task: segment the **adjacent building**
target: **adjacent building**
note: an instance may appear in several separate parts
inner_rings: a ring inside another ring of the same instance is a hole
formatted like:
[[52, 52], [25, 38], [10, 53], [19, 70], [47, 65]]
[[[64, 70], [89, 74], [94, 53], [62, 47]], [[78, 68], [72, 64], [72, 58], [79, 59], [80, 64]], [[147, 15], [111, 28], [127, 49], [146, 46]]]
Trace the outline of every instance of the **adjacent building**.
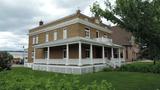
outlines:
[[135, 39], [132, 34], [133, 33], [128, 32], [124, 29], [121, 28], [117, 26], [113, 26], [115, 27], [111, 27], [112, 33], [112, 37], [113, 43], [120, 45], [122, 45], [124, 48], [124, 57], [126, 61], [127, 62], [131, 62], [135, 60], [137, 60], [137, 59], [139, 55], [139, 48], [138, 44], [135, 43]]
[[113, 43], [111, 37], [112, 31], [104, 24], [102, 22], [99, 18], [93, 17], [89, 17], [85, 15], [81, 14], [80, 10], [77, 10], [77, 12], [71, 15], [65, 17], [46, 24], [43, 23], [43, 21], [40, 22], [38, 27], [29, 30], [29, 38], [28, 59], [28, 63], [25, 64], [32, 67], [33, 70], [40, 70], [57, 72], [64, 73], [72, 73], [79, 74], [91, 72], [96, 71], [98, 71], [108, 66], [115, 67], [119, 67], [125, 61], [123, 55], [124, 53], [123, 46], [119, 45]]

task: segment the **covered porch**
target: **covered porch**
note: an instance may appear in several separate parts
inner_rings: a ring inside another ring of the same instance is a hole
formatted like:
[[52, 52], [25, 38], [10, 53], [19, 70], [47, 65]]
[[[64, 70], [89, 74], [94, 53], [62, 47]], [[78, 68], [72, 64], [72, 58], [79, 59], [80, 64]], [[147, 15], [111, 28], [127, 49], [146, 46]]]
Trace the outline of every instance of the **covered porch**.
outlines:
[[124, 56], [123, 54], [124, 52], [122, 47], [111, 45], [99, 44], [91, 42], [80, 41], [76, 41], [76, 42], [65, 43], [49, 45], [49, 46], [47, 45], [39, 47], [34, 47], [34, 53], [33, 57], [34, 61], [34, 64], [54, 65], [71, 66], [82, 66], [93, 65], [106, 64], [110, 65], [114, 67], [116, 66], [120, 66], [121, 62], [124, 60], [123, 57]]

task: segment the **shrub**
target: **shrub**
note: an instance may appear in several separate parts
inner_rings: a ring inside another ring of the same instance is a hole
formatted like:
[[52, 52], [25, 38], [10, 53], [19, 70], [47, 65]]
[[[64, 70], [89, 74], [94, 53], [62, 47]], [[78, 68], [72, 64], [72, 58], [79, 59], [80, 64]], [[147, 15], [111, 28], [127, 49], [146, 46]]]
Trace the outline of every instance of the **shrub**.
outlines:
[[146, 72], [155, 73], [160, 73], [160, 63], [158, 63], [155, 65], [151, 63], [135, 63], [131, 64], [127, 64], [122, 66], [117, 70], [121, 71], [125, 71], [136, 72], [141, 72], [148, 73]]
[[108, 67], [110, 68], [106, 68], [102, 71], [122, 71], [137, 72], [152, 73], [160, 73], [160, 63], [158, 63], [155, 65], [151, 63], [134, 63], [130, 64], [122, 65], [122, 66], [118, 68], [114, 68]]
[[11, 70], [11, 61], [13, 58], [13, 56], [6, 52], [2, 51], [0, 51], [0, 69], [4, 70], [5, 69], [9, 70], [10, 68]]

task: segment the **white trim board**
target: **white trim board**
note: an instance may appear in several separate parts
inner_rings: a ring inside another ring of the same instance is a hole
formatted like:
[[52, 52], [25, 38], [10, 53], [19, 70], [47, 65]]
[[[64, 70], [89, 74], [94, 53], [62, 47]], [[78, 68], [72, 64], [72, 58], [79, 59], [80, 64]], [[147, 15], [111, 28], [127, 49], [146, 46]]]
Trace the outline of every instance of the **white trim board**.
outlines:
[[37, 31], [29, 33], [30, 36], [38, 34], [49, 31], [63, 27], [73, 24], [80, 23], [85, 25], [96, 29], [99, 30], [110, 33], [113, 32], [109, 30], [109, 29], [101, 27], [102, 26], [97, 25], [92, 23], [79, 18], [76, 18], [68, 21], [66, 21], [64, 22], [59, 24], [44, 28], [45, 29], [40, 29]]

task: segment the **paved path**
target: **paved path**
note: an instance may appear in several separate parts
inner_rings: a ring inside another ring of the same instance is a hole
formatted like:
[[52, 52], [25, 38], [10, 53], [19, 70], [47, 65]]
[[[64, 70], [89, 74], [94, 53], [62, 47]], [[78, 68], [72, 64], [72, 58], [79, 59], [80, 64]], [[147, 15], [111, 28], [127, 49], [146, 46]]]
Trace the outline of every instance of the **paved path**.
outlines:
[[13, 64], [12, 67], [24, 67], [23, 63], [22, 65], [14, 64]]

